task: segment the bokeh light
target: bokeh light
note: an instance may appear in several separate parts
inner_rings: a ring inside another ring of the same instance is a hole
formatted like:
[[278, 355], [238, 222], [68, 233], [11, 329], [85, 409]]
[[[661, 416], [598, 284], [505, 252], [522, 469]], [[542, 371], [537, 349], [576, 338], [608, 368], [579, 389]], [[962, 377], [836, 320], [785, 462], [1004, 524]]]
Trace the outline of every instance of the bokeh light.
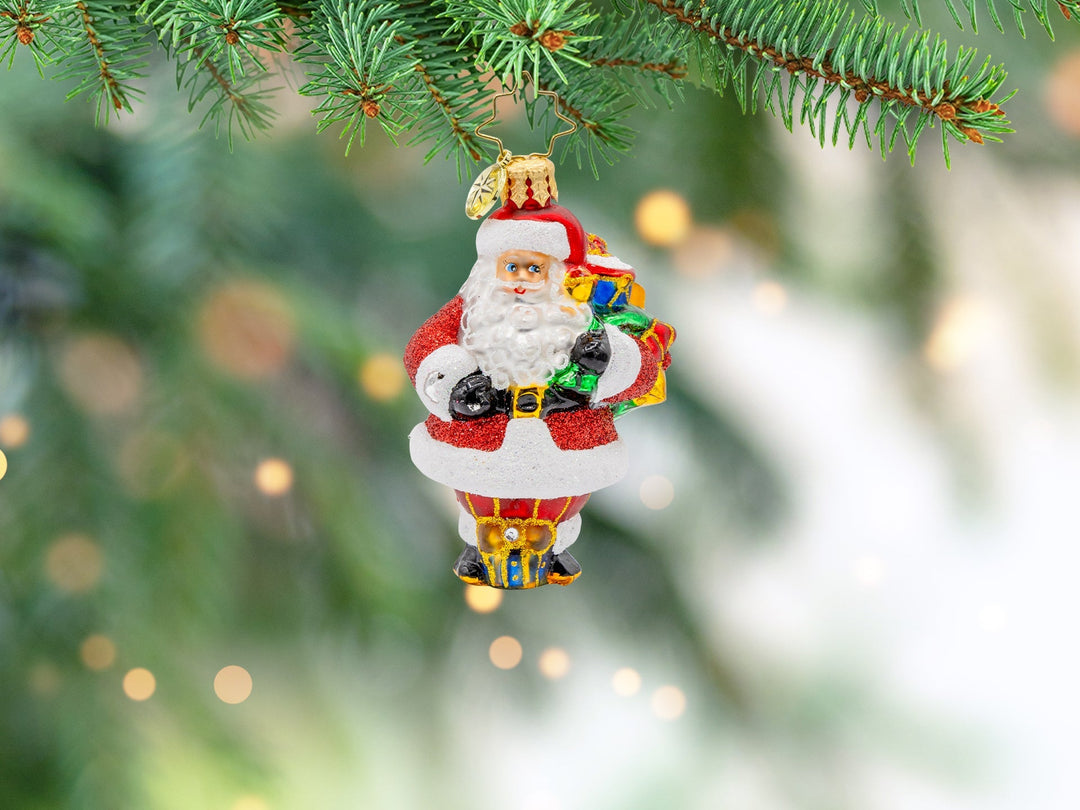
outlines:
[[960, 366], [972, 353], [988, 330], [990, 321], [988, 309], [980, 301], [959, 297], [948, 302], [942, 309], [924, 346], [924, 356], [931, 367], [939, 371], [950, 371]]
[[764, 314], [771, 315], [777, 314], [783, 310], [787, 303], [787, 292], [782, 285], [774, 281], [763, 281], [754, 286], [753, 299], [755, 307]]
[[1062, 132], [1080, 138], [1080, 51], [1075, 50], [1059, 58], [1047, 78], [1044, 90], [1044, 100], [1049, 118]]
[[49, 581], [60, 590], [74, 594], [83, 594], [93, 589], [100, 579], [104, 569], [104, 559], [100, 548], [94, 541], [82, 534], [69, 534], [56, 539], [49, 548], [46, 555], [45, 566], [46, 575]]
[[475, 612], [483, 614], [493, 612], [502, 604], [503, 598], [502, 590], [483, 585], [465, 585], [464, 590], [464, 596], [467, 606]]
[[612, 680], [612, 687], [616, 694], [622, 697], [629, 697], [637, 694], [641, 687], [642, 681], [640, 674], [633, 668], [625, 667], [617, 670], [614, 674]]
[[30, 426], [28, 421], [22, 416], [18, 414], [6, 414], [0, 421], [0, 444], [10, 449], [18, 448], [25, 444], [30, 434]]
[[99, 634], [95, 634], [85, 638], [80, 647], [80, 657], [84, 665], [88, 668], [95, 671], [103, 671], [112, 666], [115, 661], [117, 652], [115, 643], [109, 637]]
[[219, 670], [214, 679], [214, 691], [218, 698], [227, 704], [238, 704], [244, 702], [252, 694], [253, 682], [251, 675], [245, 668], [235, 665], [230, 665]]
[[123, 678], [122, 687], [126, 696], [132, 700], [141, 702], [149, 699], [156, 692], [156, 678], [147, 668], [137, 667], [128, 671]]
[[257, 488], [264, 494], [270, 497], [279, 497], [289, 492], [293, 485], [294, 479], [292, 467], [285, 461], [279, 458], [270, 458], [264, 460], [257, 465], [254, 475], [254, 481]]
[[856, 559], [852, 564], [852, 574], [859, 585], [869, 588], [880, 584], [884, 576], [884, 564], [880, 558], [873, 556], [863, 556]]
[[493, 641], [489, 648], [489, 657], [492, 663], [498, 668], [508, 670], [517, 666], [522, 659], [523, 651], [520, 642], [512, 636], [501, 636]]
[[731, 264], [735, 256], [735, 243], [729, 230], [715, 227], [696, 226], [692, 228], [688, 236], [677, 245], [672, 257], [675, 270], [688, 278], [700, 279], [716, 275]]
[[673, 720], [679, 718], [686, 710], [686, 697], [682, 690], [674, 686], [667, 685], [659, 688], [651, 695], [650, 706], [655, 716], [663, 720]]
[[647, 194], [639, 201], [635, 213], [635, 224], [640, 237], [647, 243], [662, 247], [672, 247], [683, 241], [689, 234], [692, 223], [691, 207], [681, 195], [669, 190], [657, 190]]
[[64, 348], [59, 359], [59, 377], [64, 389], [76, 404], [92, 415], [110, 416], [128, 413], [134, 408], [142, 391], [143, 383], [143, 370], [136, 354], [129, 346], [114, 336], [103, 333], [91, 333], [72, 339]]
[[268, 802], [260, 796], [253, 794], [248, 794], [238, 797], [229, 810], [270, 810], [270, 806]]
[[564, 649], [557, 647], [551, 647], [544, 650], [541, 654], [538, 662], [539, 670], [544, 677], [555, 680], [565, 677], [570, 668], [570, 657]]
[[8, 461], [6, 456], [1, 449], [0, 452], [0, 480], [6, 475], [8, 467]]
[[292, 310], [284, 296], [275, 288], [266, 283], [246, 280], [234, 280], [225, 283], [210, 293], [200, 309], [197, 327], [199, 341], [208, 358], [219, 368], [239, 378], [252, 380], [264, 378], [279, 372], [291, 358], [295, 341], [295, 328]]
[[661, 475], [650, 475], [643, 480], [639, 489], [639, 496], [643, 504], [650, 510], [661, 510], [667, 508], [674, 500], [674, 486], [669, 479]]
[[392, 400], [398, 396], [405, 386], [407, 379], [401, 359], [391, 354], [384, 353], [373, 355], [363, 362], [360, 368], [358, 377], [361, 388], [368, 397], [379, 402], [386, 402]]

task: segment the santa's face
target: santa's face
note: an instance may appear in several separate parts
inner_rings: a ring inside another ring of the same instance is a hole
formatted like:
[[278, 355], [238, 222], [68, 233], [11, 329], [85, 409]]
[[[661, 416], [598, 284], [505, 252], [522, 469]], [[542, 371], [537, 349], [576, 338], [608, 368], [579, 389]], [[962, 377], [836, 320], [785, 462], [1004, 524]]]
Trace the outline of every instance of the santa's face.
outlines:
[[531, 292], [541, 292], [548, 283], [550, 269], [556, 261], [553, 257], [537, 252], [525, 250], [508, 250], [499, 255], [496, 260], [496, 276], [504, 292], [522, 297]]

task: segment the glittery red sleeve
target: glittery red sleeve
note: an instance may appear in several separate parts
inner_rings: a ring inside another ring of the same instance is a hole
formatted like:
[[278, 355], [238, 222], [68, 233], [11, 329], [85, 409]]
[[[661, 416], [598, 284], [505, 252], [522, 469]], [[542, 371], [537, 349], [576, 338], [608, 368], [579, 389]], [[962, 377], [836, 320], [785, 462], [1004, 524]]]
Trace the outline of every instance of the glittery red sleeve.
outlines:
[[463, 310], [463, 300], [460, 295], [455, 297], [424, 323], [414, 334], [407, 345], [404, 356], [404, 365], [411, 381], [415, 384], [415, 376], [420, 363], [433, 351], [445, 345], [457, 342], [458, 332]]
[[661, 366], [660, 352], [654, 341], [644, 341], [631, 335], [641, 354], [641, 366], [636, 380], [625, 390], [603, 401], [607, 403], [615, 403], [629, 401], [644, 395], [651, 390], [657, 379]]

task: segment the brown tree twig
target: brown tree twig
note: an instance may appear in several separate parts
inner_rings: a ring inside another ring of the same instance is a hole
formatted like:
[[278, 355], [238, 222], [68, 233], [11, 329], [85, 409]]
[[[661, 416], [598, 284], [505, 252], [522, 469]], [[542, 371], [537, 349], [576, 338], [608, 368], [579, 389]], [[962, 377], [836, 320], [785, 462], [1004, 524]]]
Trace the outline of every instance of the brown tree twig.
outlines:
[[[480, 161], [483, 155], [478, 148], [473, 134], [463, 126], [460, 119], [456, 114], [439, 89], [434, 78], [426, 68], [422, 60], [418, 59], [414, 70], [419, 73], [427, 91], [436, 105], [442, 109], [453, 131], [474, 161]], [[397, 35], [394, 40], [401, 44], [405, 44], [405, 38]]]
[[687, 74], [687, 66], [676, 62], [659, 63], [649, 62], [643, 62], [636, 60], [609, 58], [600, 58], [590, 61], [594, 67], [625, 67], [637, 69], [647, 72], [663, 73], [673, 80], [680, 80], [685, 78]]
[[121, 86], [110, 69], [108, 60], [103, 46], [94, 27], [94, 21], [85, 2], [80, 1], [74, 4], [80, 14], [83, 28], [94, 51], [99, 68], [99, 74], [115, 109], [119, 110], [127, 106], [127, 99]]

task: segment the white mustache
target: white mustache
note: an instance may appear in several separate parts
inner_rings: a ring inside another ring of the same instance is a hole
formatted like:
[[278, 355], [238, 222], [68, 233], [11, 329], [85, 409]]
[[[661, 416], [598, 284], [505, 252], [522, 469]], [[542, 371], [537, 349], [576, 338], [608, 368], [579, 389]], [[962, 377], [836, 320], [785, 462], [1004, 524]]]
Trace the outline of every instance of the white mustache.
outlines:
[[530, 291], [540, 290], [543, 289], [546, 283], [545, 281], [538, 281], [536, 282], [502, 282], [503, 288], [507, 290], [515, 290], [522, 289]]

